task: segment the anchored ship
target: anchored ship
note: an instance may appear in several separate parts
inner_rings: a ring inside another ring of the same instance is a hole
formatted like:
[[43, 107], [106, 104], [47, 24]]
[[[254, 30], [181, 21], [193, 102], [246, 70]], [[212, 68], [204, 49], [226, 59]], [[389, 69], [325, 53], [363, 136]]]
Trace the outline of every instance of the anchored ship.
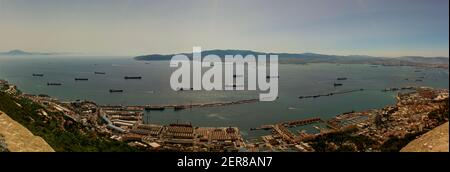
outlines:
[[109, 91], [110, 93], [123, 92], [123, 90], [115, 89], [110, 89]]
[[89, 79], [87, 78], [75, 78], [75, 81], [87, 81]]
[[179, 106], [174, 106], [174, 110], [177, 111], [186, 109], [188, 107], [181, 105], [177, 105]]
[[147, 106], [144, 108], [147, 112], [148, 111], [156, 110], [161, 111], [165, 110], [165, 107], [163, 106]]
[[33, 73], [32, 76], [44, 77], [43, 76], [45, 75], [43, 74]]
[[124, 79], [142, 79], [142, 77], [138, 76], [125, 76]]
[[47, 85], [50, 86], [59, 86], [63, 84], [59, 83], [52, 83], [48, 82]]

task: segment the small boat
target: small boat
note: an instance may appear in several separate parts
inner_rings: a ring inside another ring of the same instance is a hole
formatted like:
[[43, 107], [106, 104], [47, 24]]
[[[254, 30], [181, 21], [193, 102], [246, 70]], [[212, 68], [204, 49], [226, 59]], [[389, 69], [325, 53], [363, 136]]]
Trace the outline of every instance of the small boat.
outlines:
[[52, 83], [48, 82], [47, 85], [50, 86], [59, 86], [63, 84], [59, 83]]
[[338, 86], [342, 86], [344, 84], [338, 83], [334, 83], [334, 86], [337, 87]]
[[123, 92], [123, 90], [115, 89], [110, 89], [109, 91], [110, 93], [114, 93]]
[[45, 74], [41, 74], [33, 73], [32, 76], [43, 77], [44, 75]]
[[87, 81], [89, 79], [87, 78], [75, 78], [75, 81]]
[[125, 76], [124, 79], [142, 79], [142, 77], [138, 76]]
[[99, 74], [103, 75], [107, 73], [103, 72], [94, 72], [95, 74]]

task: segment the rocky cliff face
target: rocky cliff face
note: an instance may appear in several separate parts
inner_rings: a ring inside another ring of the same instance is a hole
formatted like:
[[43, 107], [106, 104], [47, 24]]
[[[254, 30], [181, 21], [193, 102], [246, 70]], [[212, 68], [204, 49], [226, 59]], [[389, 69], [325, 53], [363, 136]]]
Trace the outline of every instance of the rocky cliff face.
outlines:
[[27, 129], [12, 119], [4, 113], [0, 111], [0, 135], [2, 136], [0, 139], [0, 153], [2, 150], [13, 152], [55, 152], [41, 137], [35, 136]]
[[445, 122], [447, 123], [441, 125], [426, 133], [411, 142], [403, 148], [402, 147], [401, 152], [449, 152], [449, 122]]
[[4, 138], [3, 135], [0, 135], [0, 152], [8, 152], [7, 146]]

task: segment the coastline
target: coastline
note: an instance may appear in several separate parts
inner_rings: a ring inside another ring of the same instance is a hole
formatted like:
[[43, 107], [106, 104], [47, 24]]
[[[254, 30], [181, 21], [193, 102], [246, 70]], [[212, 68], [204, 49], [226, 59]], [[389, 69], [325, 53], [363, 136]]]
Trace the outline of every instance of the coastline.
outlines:
[[[238, 127], [195, 127], [190, 124], [181, 123], [167, 125], [153, 124], [142, 124], [142, 109], [124, 106], [106, 107], [99, 106], [94, 102], [62, 103], [53, 98], [45, 96], [36, 96], [23, 94], [18, 91], [15, 86], [10, 85], [5, 81], [2, 85], [8, 85], [7, 89], [2, 91], [8, 94], [27, 99], [46, 107], [46, 110], [52, 112], [61, 112], [67, 117], [71, 118], [75, 121], [94, 128], [99, 133], [104, 133], [121, 142], [125, 142], [135, 147], [140, 147], [152, 150], [204, 151], [219, 151], [222, 149], [216, 149], [218, 141], [223, 147], [223, 143], [232, 143], [231, 145], [225, 144], [224, 150], [235, 151], [243, 149], [250, 151], [260, 151], [266, 149], [266, 146], [272, 144], [277, 140], [277, 144], [270, 146], [272, 151], [285, 151], [292, 149], [299, 151], [318, 151], [314, 149], [315, 139], [336, 133], [347, 132], [356, 128], [361, 134], [361, 130], [368, 130], [364, 132], [379, 132], [366, 127], [378, 122], [379, 118], [388, 118], [378, 115], [383, 114], [396, 114], [403, 100], [411, 97], [402, 98], [399, 93], [397, 105], [389, 106], [379, 109], [373, 109], [361, 112], [350, 112], [338, 115], [334, 118], [326, 121], [319, 119], [311, 122], [295, 121], [287, 121], [275, 124], [262, 126], [264, 130], [273, 130], [273, 134], [260, 137], [262, 141], [243, 140]], [[313, 126], [321, 132], [315, 134], [306, 133], [302, 131], [298, 134], [292, 132], [289, 128], [313, 123], [322, 123], [326, 125], [325, 127]], [[448, 90], [437, 90], [423, 87], [421, 88], [414, 88], [414, 93], [425, 92], [430, 92], [448, 101]], [[419, 100], [423, 100], [427, 103], [431, 103], [433, 99], [415, 97]], [[413, 113], [407, 107], [402, 113]], [[104, 120], [107, 124], [97, 123], [98, 119]], [[390, 136], [380, 140], [378, 142], [385, 142]], [[409, 124], [400, 124], [406, 127], [410, 127]], [[404, 93], [406, 96], [413, 93]], [[293, 147], [288, 149], [282, 147]]]

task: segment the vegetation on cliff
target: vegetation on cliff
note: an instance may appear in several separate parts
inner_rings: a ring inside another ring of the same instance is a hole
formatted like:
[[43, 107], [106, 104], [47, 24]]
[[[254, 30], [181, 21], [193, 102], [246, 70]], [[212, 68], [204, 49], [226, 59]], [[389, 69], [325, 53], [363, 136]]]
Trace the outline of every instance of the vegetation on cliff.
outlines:
[[139, 151], [139, 150], [124, 143], [110, 139], [108, 137], [100, 135], [95, 131], [87, 130], [81, 123], [76, 122], [60, 113], [48, 112], [48, 117], [39, 113], [39, 110], [43, 109], [43, 108], [27, 99], [12, 97], [4, 93], [0, 92], [0, 111], [4, 112], [13, 119], [31, 131], [34, 135], [42, 137], [55, 151], [60, 152], [128, 152]]

